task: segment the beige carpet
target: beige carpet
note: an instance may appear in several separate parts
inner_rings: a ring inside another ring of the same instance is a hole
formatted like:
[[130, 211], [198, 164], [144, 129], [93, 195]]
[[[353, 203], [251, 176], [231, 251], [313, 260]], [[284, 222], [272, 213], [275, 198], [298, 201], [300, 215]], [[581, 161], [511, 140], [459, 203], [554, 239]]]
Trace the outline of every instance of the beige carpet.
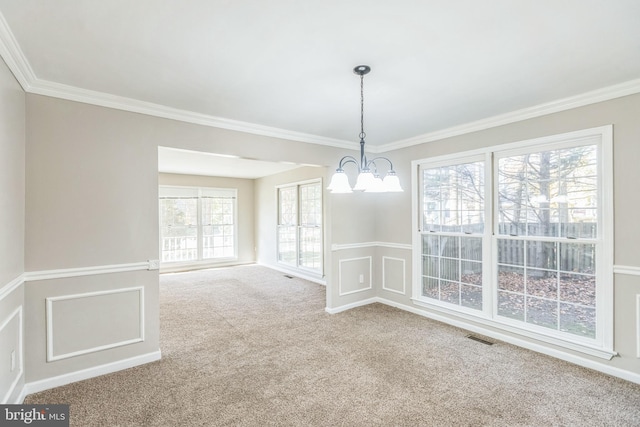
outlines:
[[489, 346], [466, 338], [467, 332], [377, 303], [335, 315], [325, 314], [325, 288], [303, 280], [286, 278], [280, 273], [256, 265], [161, 276], [161, 361], [28, 396], [25, 403], [70, 403], [72, 426], [540, 426], [640, 426], [640, 386], [502, 343]]

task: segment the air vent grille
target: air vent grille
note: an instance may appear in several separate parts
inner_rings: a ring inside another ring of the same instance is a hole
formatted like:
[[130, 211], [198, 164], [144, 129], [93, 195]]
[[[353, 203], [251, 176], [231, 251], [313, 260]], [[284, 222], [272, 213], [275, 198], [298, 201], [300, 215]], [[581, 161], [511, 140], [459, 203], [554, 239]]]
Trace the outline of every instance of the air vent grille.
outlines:
[[494, 343], [479, 337], [472, 335], [467, 335], [466, 337], [472, 340], [482, 343], [486, 345], [493, 345]]

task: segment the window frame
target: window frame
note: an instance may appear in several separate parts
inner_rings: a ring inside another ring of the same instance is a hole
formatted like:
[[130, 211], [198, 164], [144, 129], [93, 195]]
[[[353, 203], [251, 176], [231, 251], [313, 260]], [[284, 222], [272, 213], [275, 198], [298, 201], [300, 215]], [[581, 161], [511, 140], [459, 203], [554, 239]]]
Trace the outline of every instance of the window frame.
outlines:
[[[413, 239], [413, 272], [412, 303], [445, 315], [444, 319], [463, 327], [469, 326], [471, 322], [561, 347], [606, 359], [610, 359], [616, 354], [613, 350], [614, 331], [613, 326], [614, 308], [613, 303], [613, 247], [614, 243], [613, 202], [613, 125], [598, 127], [482, 148], [412, 161], [412, 222], [414, 226]], [[497, 234], [498, 210], [498, 162], [500, 158], [521, 153], [539, 152], [554, 149], [590, 145], [592, 142], [597, 148], [597, 168], [598, 178], [597, 201], [597, 239], [592, 239], [596, 246], [596, 334], [594, 339], [551, 330], [516, 320], [511, 321], [497, 315], [497, 239], [506, 236]], [[458, 307], [426, 298], [421, 296], [422, 218], [422, 187], [421, 168], [464, 163], [463, 159], [476, 158], [485, 157], [485, 235], [489, 238], [483, 241], [483, 310], [462, 310]]]
[[[418, 188], [418, 208], [413, 210], [418, 214], [417, 228], [419, 236], [420, 246], [413, 249], [417, 253], [414, 263], [418, 272], [414, 277], [413, 300], [422, 303], [431, 304], [442, 308], [446, 310], [453, 305], [440, 300], [427, 299], [421, 295], [422, 277], [421, 271], [422, 259], [422, 248], [421, 244], [423, 235], [431, 235], [461, 237], [477, 237], [482, 239], [482, 257], [484, 261], [490, 252], [491, 222], [486, 220], [491, 218], [492, 203], [487, 201], [487, 195], [491, 196], [487, 191], [488, 174], [486, 165], [490, 164], [485, 153], [471, 153], [467, 155], [463, 153], [459, 156], [443, 156], [428, 162], [422, 161], [415, 166], [417, 183], [413, 188]], [[463, 231], [455, 232], [444, 231], [434, 232], [422, 229], [424, 225], [422, 220], [423, 190], [421, 170], [449, 166], [454, 166], [476, 162], [484, 162], [484, 209], [485, 221], [482, 233], [465, 234]], [[491, 275], [491, 266], [487, 267], [483, 260], [482, 284], [482, 290], [483, 310], [478, 310], [458, 305], [455, 310], [474, 316], [490, 318], [487, 312], [487, 302], [489, 297], [487, 283]], [[417, 196], [414, 191], [413, 197]]]
[[[197, 222], [196, 226], [197, 258], [193, 260], [169, 261], [162, 261], [162, 223], [159, 224], [159, 258], [162, 267], [173, 267], [185, 265], [205, 265], [236, 261], [238, 258], [238, 192], [237, 188], [183, 186], [173, 185], [159, 185], [159, 192], [160, 194], [163, 188], [169, 190], [189, 192], [194, 193], [190, 198], [197, 199]], [[208, 194], [217, 191], [228, 193], [233, 200], [233, 255], [218, 257], [204, 258], [204, 245], [203, 232], [205, 227], [204, 223], [203, 198], [213, 198]], [[164, 198], [159, 194], [158, 201]]]
[[[307, 274], [322, 277], [324, 273], [324, 192], [322, 184], [322, 178], [312, 179], [277, 185], [275, 188], [276, 198], [276, 231], [275, 235], [276, 247], [276, 262], [286, 268], [299, 270]], [[300, 262], [300, 237], [302, 225], [301, 224], [301, 187], [312, 184], [318, 185], [320, 190], [320, 213], [321, 215], [319, 228], [320, 232], [320, 243], [321, 247], [320, 254], [320, 267], [316, 269], [303, 266]], [[280, 221], [281, 217], [281, 213], [280, 190], [287, 188], [295, 188], [296, 200], [295, 241], [295, 263], [289, 263], [280, 260], [280, 242], [279, 233], [281, 225]]]

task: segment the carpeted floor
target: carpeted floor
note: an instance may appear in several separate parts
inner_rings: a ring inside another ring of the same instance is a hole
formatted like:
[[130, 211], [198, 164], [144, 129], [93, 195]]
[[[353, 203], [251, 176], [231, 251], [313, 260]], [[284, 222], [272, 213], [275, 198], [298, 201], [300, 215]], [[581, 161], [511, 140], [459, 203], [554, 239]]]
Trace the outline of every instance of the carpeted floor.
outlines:
[[300, 279], [288, 279], [278, 272], [254, 265], [161, 276], [161, 361], [28, 396], [25, 403], [70, 403], [72, 426], [638, 426], [640, 423], [640, 386], [500, 342], [490, 346], [466, 338], [467, 332], [377, 303], [334, 315], [325, 314], [325, 288]]

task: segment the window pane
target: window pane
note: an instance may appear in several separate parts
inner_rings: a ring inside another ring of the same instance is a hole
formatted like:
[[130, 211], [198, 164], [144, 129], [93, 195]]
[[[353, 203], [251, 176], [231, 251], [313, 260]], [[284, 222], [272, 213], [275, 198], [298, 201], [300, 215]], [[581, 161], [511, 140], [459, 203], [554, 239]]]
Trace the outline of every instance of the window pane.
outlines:
[[591, 274], [596, 274], [595, 261], [596, 257], [595, 250], [595, 244], [561, 243], [559, 245], [559, 267], [560, 271], [580, 273]]
[[556, 249], [557, 243], [553, 242], [533, 241], [528, 241], [526, 246], [527, 250], [527, 256], [526, 265], [529, 267], [544, 269], [549, 269], [556, 270], [556, 258], [557, 254]]
[[300, 227], [300, 246], [299, 265], [306, 268], [315, 269], [320, 269], [322, 264], [321, 228], [317, 227]]
[[429, 298], [435, 299], [439, 299], [439, 281], [437, 278], [427, 277], [423, 277], [422, 282], [423, 286], [422, 287], [422, 295]]
[[461, 251], [461, 259], [481, 261], [482, 259], [482, 239], [473, 237], [460, 237]]
[[461, 282], [480, 286], [482, 285], [482, 262], [462, 261], [461, 266]]
[[558, 320], [557, 305], [557, 301], [550, 300], [532, 297], [527, 297], [526, 318], [527, 323], [529, 323], [548, 328], [557, 329]]
[[596, 299], [596, 283], [595, 276], [572, 274], [563, 274], [560, 277], [560, 297], [561, 301], [579, 304], [590, 307], [595, 307]]
[[498, 268], [498, 288], [501, 290], [505, 290], [513, 292], [522, 293], [523, 295], [525, 287], [524, 269], [515, 267], [504, 266], [500, 265]]
[[441, 255], [445, 257], [455, 258], [459, 258], [459, 237], [445, 236], [441, 236], [440, 243]]
[[219, 258], [224, 257], [232, 257], [235, 255], [234, 244], [234, 213], [235, 199], [227, 197], [201, 197], [202, 215], [202, 242], [203, 250], [202, 255], [203, 259]]
[[296, 261], [296, 226], [278, 226], [278, 256], [279, 261], [286, 263], [295, 265]]
[[507, 292], [499, 291], [498, 294], [498, 315], [503, 316], [513, 319], [524, 321], [524, 296]]
[[426, 169], [422, 173], [423, 186], [422, 203], [422, 220], [424, 230], [429, 231], [465, 232], [482, 233], [484, 228], [484, 162], [476, 162], [457, 165]]
[[439, 270], [440, 272], [439, 265], [439, 258], [430, 256], [423, 256], [423, 275], [436, 278], [440, 277]]
[[297, 224], [297, 191], [296, 187], [289, 187], [285, 188], [280, 188], [278, 192], [279, 196], [279, 224], [284, 225], [290, 225]]
[[309, 184], [300, 185], [299, 190], [300, 232], [298, 246], [298, 266], [316, 270], [321, 270], [322, 266], [322, 230], [321, 226], [322, 220], [322, 189], [320, 183], [313, 183]]
[[197, 234], [198, 215], [197, 214], [197, 198], [162, 198], [159, 203], [160, 215], [161, 262], [171, 262], [197, 260], [198, 255]]
[[595, 308], [582, 307], [574, 304], [560, 303], [560, 330], [573, 334], [590, 338], [595, 338], [596, 334], [596, 312]]
[[598, 180], [597, 173], [596, 145], [587, 145], [568, 149], [544, 151], [498, 159], [498, 166], [498, 233], [511, 235], [587, 237], [596, 238]]
[[458, 305], [460, 301], [460, 283], [443, 280], [440, 280], [440, 290], [441, 300], [447, 302]]
[[482, 310], [482, 287], [478, 286], [472, 286], [461, 284], [461, 305], [478, 310]]
[[526, 276], [526, 294], [539, 297], [543, 297], [553, 299], [557, 299], [558, 295], [558, 276], [556, 272], [536, 269], [527, 269]]
[[441, 262], [440, 265], [441, 269], [440, 273], [440, 277], [446, 280], [459, 281], [459, 273], [460, 261], [456, 259], [441, 258]]
[[502, 239], [497, 239], [498, 255], [498, 263], [502, 264], [517, 265], [524, 265], [524, 241], [520, 240]]
[[436, 255], [436, 256], [440, 255], [439, 245], [439, 241], [440, 237], [437, 235], [423, 235], [422, 238], [423, 246], [423, 254], [428, 255]]

